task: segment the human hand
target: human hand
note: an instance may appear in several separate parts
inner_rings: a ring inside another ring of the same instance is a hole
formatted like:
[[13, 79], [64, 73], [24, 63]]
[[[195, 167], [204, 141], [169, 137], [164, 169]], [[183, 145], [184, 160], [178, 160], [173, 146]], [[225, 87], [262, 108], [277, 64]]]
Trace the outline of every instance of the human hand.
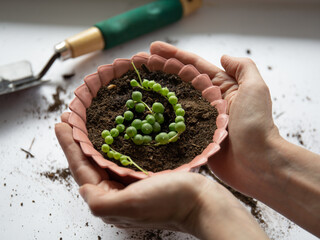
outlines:
[[273, 141], [279, 137], [277, 128], [274, 124], [272, 117], [272, 104], [268, 88], [259, 73], [253, 61], [246, 58], [239, 58], [224, 56], [221, 59], [221, 64], [225, 70], [224, 71], [196, 55], [179, 49], [171, 45], [161, 42], [154, 42], [150, 48], [151, 54], [157, 54], [165, 58], [176, 58], [185, 64], [192, 64], [202, 73], [208, 74], [214, 84], [220, 87], [222, 93], [222, 97], [228, 101], [229, 123], [228, 129], [229, 133], [228, 137], [222, 144], [221, 150], [210, 159], [208, 164], [218, 177], [234, 188], [248, 195], [255, 196], [259, 187], [259, 183], [263, 181], [263, 177], [269, 177], [268, 173], [275, 163], [269, 163], [270, 159], [264, 157], [271, 147]]
[[113, 224], [118, 227], [152, 228], [176, 230], [190, 233], [202, 239], [266, 239], [266, 236], [255, 221], [234, 197], [222, 186], [198, 174], [190, 173], [176, 173], [154, 176], [134, 183], [126, 187], [117, 182], [113, 181], [108, 177], [107, 173], [84, 155], [79, 146], [74, 140], [72, 134], [72, 129], [67, 122], [69, 113], [64, 113], [61, 118], [63, 122], [56, 125], [55, 132], [61, 146], [68, 160], [70, 170], [75, 180], [80, 186], [80, 194], [87, 203], [93, 214], [101, 218], [104, 222]]
[[198, 197], [203, 189], [195, 187], [204, 185], [200, 183], [195, 184], [195, 182], [204, 180], [195, 174], [175, 174], [171, 176], [161, 177], [153, 177], [148, 179], [131, 185], [126, 188], [120, 183], [110, 180], [106, 172], [91, 161], [83, 154], [79, 146], [74, 140], [72, 136], [72, 129], [67, 123], [69, 113], [64, 113], [61, 118], [63, 123], [57, 124], [55, 129], [58, 140], [68, 160], [70, 170], [75, 180], [80, 186], [80, 194], [88, 204], [94, 215], [101, 217], [104, 222], [114, 224], [121, 227], [154, 227], [179, 230], [186, 223], [185, 220], [198, 203]]

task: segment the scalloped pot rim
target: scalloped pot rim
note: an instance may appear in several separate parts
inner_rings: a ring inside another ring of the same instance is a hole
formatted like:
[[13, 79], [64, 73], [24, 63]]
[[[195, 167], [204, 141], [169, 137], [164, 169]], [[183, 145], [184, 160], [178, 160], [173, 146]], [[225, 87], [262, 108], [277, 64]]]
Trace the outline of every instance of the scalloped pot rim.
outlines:
[[[125, 178], [127, 182], [131, 182], [151, 176], [171, 172], [181, 171], [186, 172], [191, 171], [207, 163], [209, 158], [217, 152], [220, 148], [220, 143], [225, 139], [228, 134], [226, 130], [229, 118], [227, 114], [227, 104], [226, 100], [222, 99], [220, 88], [212, 84], [211, 80], [207, 74], [202, 74], [192, 65], [188, 64], [186, 65], [174, 58], [166, 59], [157, 55], [152, 55], [148, 57], [135, 55], [130, 59], [117, 59], [111, 64], [100, 66], [96, 72], [85, 77], [84, 83], [75, 90], [75, 97], [69, 105], [71, 112], [70, 116], [68, 120], [73, 129], [73, 139], [78, 142], [83, 152], [87, 157], [91, 157], [100, 167], [105, 168], [112, 172], [120, 178]], [[173, 170], [168, 170], [155, 173], [149, 172], [148, 175], [128, 168], [122, 167], [104, 158], [93, 146], [88, 137], [88, 132], [86, 128], [86, 110], [91, 104], [93, 98], [96, 97], [98, 90], [103, 86], [107, 86], [112, 79], [120, 77], [129, 70], [133, 70], [132, 61], [139, 68], [143, 63], [152, 71], [161, 70], [165, 72], [179, 75], [183, 81], [190, 82], [195, 89], [202, 92], [202, 96], [213, 106], [217, 109], [219, 114], [216, 121], [217, 128], [213, 136], [212, 141], [201, 154], [195, 157], [192, 161]]]

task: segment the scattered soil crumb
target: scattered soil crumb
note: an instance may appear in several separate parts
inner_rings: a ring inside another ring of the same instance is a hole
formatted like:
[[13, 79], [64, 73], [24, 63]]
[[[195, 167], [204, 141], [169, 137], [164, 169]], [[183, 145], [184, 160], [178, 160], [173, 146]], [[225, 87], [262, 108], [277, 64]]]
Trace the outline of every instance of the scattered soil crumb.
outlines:
[[64, 80], [68, 80], [75, 76], [75, 73], [69, 73], [67, 74], [63, 74], [62, 76]]
[[86, 226], [88, 227], [89, 225], [87, 221], [85, 225]]
[[[305, 146], [303, 139], [302, 141], [302, 137], [301, 133], [298, 132], [296, 133], [291, 134], [291, 137], [296, 138], [301, 145], [304, 146]], [[301, 131], [302, 133], [305, 131]], [[287, 135], [288, 137], [288, 134]]]
[[101, 240], [101, 238], [102, 237], [98, 236], [98, 240]]
[[64, 106], [64, 100], [61, 100], [60, 98], [60, 94], [61, 92], [66, 93], [66, 90], [61, 87], [62, 86], [57, 86], [56, 89], [56, 93], [55, 93], [52, 95], [54, 102], [53, 104], [50, 104], [47, 110], [49, 112], [54, 112], [60, 110], [61, 110], [62, 106]]
[[268, 70], [270, 70], [271, 72], [272, 68], [271, 66], [267, 66]]
[[237, 198], [243, 203], [251, 209], [250, 211], [251, 213], [256, 219], [263, 228], [265, 228], [268, 226], [264, 219], [263, 219], [261, 210], [258, 208], [257, 204], [258, 204], [257, 200], [256, 200], [251, 197], [249, 197], [235, 190], [229, 186], [227, 185], [219, 179], [211, 172], [207, 166], [202, 166], [200, 169], [200, 173], [204, 175], [208, 175], [212, 177], [215, 180], [226, 188]]
[[35, 203], [35, 200], [32, 200], [32, 203]]
[[6, 187], [6, 183], [2, 184], [5, 186], [3, 187]]
[[154, 231], [146, 231], [144, 236], [143, 237], [144, 240], [162, 240], [163, 238], [161, 237], [162, 231], [163, 230], [158, 230]]
[[246, 52], [248, 55], [251, 55], [251, 50], [249, 49], [247, 49]]
[[20, 203], [20, 206], [23, 206], [23, 203]]
[[[166, 230], [141, 230], [134, 232], [129, 238], [129, 239], [133, 239], [150, 240], [155, 240], [174, 239], [178, 239], [175, 232]], [[185, 240], [189, 239], [190, 238], [186, 238]]]
[[306, 99], [309, 101], [311, 101], [311, 98], [308, 96], [306, 96]]
[[53, 182], [57, 181], [62, 184], [64, 183], [68, 189], [69, 192], [71, 189], [71, 173], [69, 169], [70, 168], [62, 168], [60, 169], [56, 169], [55, 171], [51, 172], [49, 171], [40, 173], [40, 176], [43, 176], [47, 178]]

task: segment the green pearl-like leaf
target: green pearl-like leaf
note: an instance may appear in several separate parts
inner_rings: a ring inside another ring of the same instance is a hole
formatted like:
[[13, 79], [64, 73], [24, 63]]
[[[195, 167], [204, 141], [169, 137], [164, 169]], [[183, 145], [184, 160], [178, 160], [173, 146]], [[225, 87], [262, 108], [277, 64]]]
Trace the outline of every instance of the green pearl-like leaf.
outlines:
[[149, 123], [144, 123], [141, 128], [141, 130], [144, 134], [148, 134], [152, 133], [153, 129], [152, 125]]
[[102, 138], [106, 138], [105, 137], [110, 135], [110, 132], [107, 130], [103, 130], [101, 134]]
[[141, 134], [137, 134], [137, 136], [136, 134], [132, 140], [133, 140], [133, 141], [136, 145], [140, 145], [143, 144], [143, 136]]
[[132, 99], [137, 102], [141, 102], [142, 98], [142, 93], [138, 91], [133, 91], [132, 94]]
[[105, 140], [105, 144], [106, 143], [110, 145], [112, 144], [114, 140], [112, 136], [110, 135], [111, 136], [106, 136]]
[[110, 148], [108, 144], [103, 144], [101, 148], [102, 152], [107, 153], [109, 152]]
[[163, 132], [161, 133], [159, 133], [155, 138], [156, 142], [160, 143], [161, 144], [167, 144], [169, 140], [169, 137], [167, 133]]

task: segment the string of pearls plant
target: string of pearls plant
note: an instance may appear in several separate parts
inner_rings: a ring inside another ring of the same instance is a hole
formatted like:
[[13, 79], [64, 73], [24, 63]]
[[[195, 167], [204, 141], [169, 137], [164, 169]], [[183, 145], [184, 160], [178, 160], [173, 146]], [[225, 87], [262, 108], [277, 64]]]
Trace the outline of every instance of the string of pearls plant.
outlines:
[[[138, 77], [139, 82], [135, 79], [130, 80], [130, 85], [146, 91], [152, 91], [162, 95], [172, 106], [175, 112], [175, 122], [169, 123], [169, 132], [161, 132], [162, 126], [165, 120], [163, 114], [165, 109], [162, 103], [158, 102], [154, 102], [151, 107], [141, 99], [144, 97], [140, 91], [133, 91], [131, 98], [126, 101], [126, 106], [128, 110], [122, 115], [116, 116], [115, 121], [116, 127], [109, 130], [103, 130], [101, 135], [105, 142], [100, 149], [111, 159], [119, 160], [123, 166], [133, 165], [141, 171], [148, 175], [148, 172], [143, 169], [138, 165], [128, 156], [120, 153], [111, 147], [113, 140], [122, 134], [125, 140], [131, 141], [137, 145], [151, 145], [156, 146], [168, 144], [172, 142], [176, 142], [181, 134], [185, 131], [186, 128], [184, 116], [186, 112], [178, 102], [175, 92], [171, 92], [167, 87], [163, 87], [158, 83], [153, 80], [149, 80], [145, 79], [142, 81], [140, 74], [133, 62], [132, 63], [133, 67]], [[143, 113], [147, 111], [147, 116], [143, 120], [133, 117], [135, 116], [134, 112], [139, 113]], [[151, 135], [151, 134], [155, 135], [154, 140]]]

